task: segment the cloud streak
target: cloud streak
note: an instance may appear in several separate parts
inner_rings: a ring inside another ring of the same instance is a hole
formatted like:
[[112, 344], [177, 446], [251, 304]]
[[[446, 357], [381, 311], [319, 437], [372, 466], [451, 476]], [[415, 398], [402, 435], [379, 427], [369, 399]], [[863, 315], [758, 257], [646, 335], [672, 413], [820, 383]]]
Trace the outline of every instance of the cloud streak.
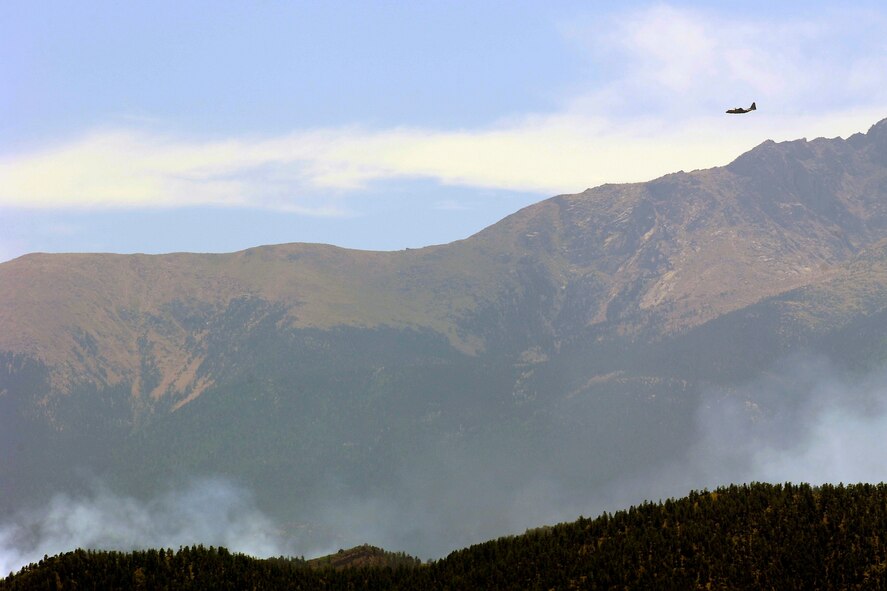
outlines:
[[[332, 217], [350, 214], [341, 197], [356, 195], [376, 181], [428, 179], [444, 184], [548, 193], [572, 192], [607, 182], [645, 181], [670, 172], [722, 165], [765, 139], [849, 135], [887, 115], [887, 57], [877, 14], [847, 30], [847, 16], [825, 15], [816, 21], [776, 22], [747, 20], [659, 5], [612, 15], [602, 23], [566, 27], [565, 33], [587, 57], [595, 72], [614, 62], [621, 66], [585, 90], [567, 98], [558, 112], [513, 116], [480, 128], [455, 130], [414, 127], [375, 129], [357, 126], [302, 130], [270, 137], [195, 138], [134, 128], [99, 129], [42, 150], [0, 157], [0, 206], [32, 209], [221, 206], [279, 209], [307, 215]], [[724, 117], [724, 108], [757, 100], [761, 110], [743, 119]]]

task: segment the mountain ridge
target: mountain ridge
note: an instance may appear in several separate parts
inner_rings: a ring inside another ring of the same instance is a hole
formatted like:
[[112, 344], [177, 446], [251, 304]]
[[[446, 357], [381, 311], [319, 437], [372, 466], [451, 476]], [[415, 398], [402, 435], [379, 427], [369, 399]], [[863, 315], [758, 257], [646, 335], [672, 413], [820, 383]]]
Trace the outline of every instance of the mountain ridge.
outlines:
[[[664, 322], [667, 331], [697, 325], [717, 315], [810, 282], [824, 269], [845, 259], [871, 240], [867, 222], [873, 221], [881, 231], [887, 222], [887, 209], [858, 198], [868, 187], [829, 187], [834, 195], [822, 197], [822, 171], [814, 165], [826, 154], [841, 161], [825, 172], [847, 176], [846, 169], [862, 169], [867, 162], [857, 154], [877, 144], [887, 120], [848, 140], [765, 142], [721, 168], [668, 175], [645, 183], [606, 185], [571, 196], [558, 196], [530, 206], [465, 239], [450, 244], [393, 252], [348, 250], [333, 246], [297, 243], [258, 247], [228, 254], [110, 255], [28, 255], [0, 266], [0, 300], [8, 313], [0, 318], [0, 349], [32, 355], [55, 367], [65, 363], [74, 366], [70, 371], [107, 386], [130, 380], [134, 396], [179, 392], [191, 399], [208, 385], [193, 377], [203, 358], [199, 349], [187, 351], [184, 342], [200, 338], [200, 331], [188, 326], [188, 313], [222, 309], [238, 298], [258, 297], [286, 306], [291, 326], [327, 328], [340, 325], [422, 327], [445, 334], [453, 346], [470, 353], [485, 348], [485, 337], [468, 333], [458, 323], [501, 295], [495, 283], [517, 292], [510, 276], [521, 273], [547, 283], [549, 306], [584, 307], [587, 324], [603, 324], [627, 313], [640, 314], [670, 305], [675, 308]], [[162, 379], [147, 393], [138, 371], [140, 340], [147, 342]], [[175, 305], [182, 320], [162, 334], [148, 326], [158, 316], [176, 315]], [[80, 335], [63, 327], [91, 317], [104, 326]], [[741, 208], [722, 189], [745, 181], [738, 191], [750, 197], [751, 205]], [[106, 358], [93, 365], [70, 359], [90, 352], [90, 343], [100, 347]], [[730, 227], [758, 227], [759, 242], [742, 238]], [[71, 377], [54, 372], [54, 384], [70, 386]], [[802, 232], [779, 236], [790, 224], [801, 225]], [[89, 293], [98, 286], [105, 292], [116, 282], [122, 283], [110, 294]], [[705, 232], [695, 226], [723, 226], [729, 230]], [[756, 181], [746, 181], [749, 170], [757, 171]], [[533, 264], [514, 264], [529, 255]], [[22, 310], [34, 309], [32, 317], [22, 317]], [[63, 296], [46, 300], [54, 290]], [[549, 310], [547, 322], [560, 310]]]
[[[738, 386], [766, 374], [786, 355], [813, 353], [855, 372], [877, 368], [887, 357], [887, 247], [887, 124], [887, 119], [850, 138], [765, 142], [721, 168], [675, 173], [645, 183], [606, 185], [532, 204], [462, 241], [416, 249], [380, 253], [301, 243], [265, 246], [227, 254], [111, 255], [29, 255], [0, 265], [0, 508], [8, 513], [55, 492], [82, 486], [83, 474], [98, 475], [129, 494], [149, 496], [167, 481], [214, 473], [256, 486], [257, 502], [282, 523], [304, 524], [329, 513], [330, 498], [411, 507], [418, 519], [431, 520], [446, 532], [434, 539], [398, 539], [398, 547], [434, 548], [466, 540], [466, 531], [497, 531], [512, 518], [486, 503], [489, 490], [508, 490], [517, 506], [533, 487], [550, 486], [579, 507], [588, 493], [632, 475], [651, 473], [691, 452], [700, 408], [741, 395], [750, 406], [765, 404]], [[461, 520], [446, 510], [459, 505]]]

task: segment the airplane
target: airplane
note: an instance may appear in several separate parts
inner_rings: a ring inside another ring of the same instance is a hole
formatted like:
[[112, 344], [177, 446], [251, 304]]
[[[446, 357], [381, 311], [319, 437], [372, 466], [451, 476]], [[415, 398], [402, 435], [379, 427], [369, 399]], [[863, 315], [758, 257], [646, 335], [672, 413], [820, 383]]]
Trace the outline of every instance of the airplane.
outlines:
[[756, 110], [756, 105], [754, 101], [748, 109], [742, 108], [735, 108], [727, 110], [726, 113], [731, 114], [743, 114], [752, 111]]

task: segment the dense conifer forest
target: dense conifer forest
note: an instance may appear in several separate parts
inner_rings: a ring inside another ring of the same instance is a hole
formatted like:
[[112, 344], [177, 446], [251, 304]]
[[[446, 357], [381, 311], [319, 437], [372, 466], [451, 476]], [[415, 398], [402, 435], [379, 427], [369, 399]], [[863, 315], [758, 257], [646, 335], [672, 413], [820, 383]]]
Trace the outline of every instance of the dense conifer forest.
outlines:
[[383, 566], [336, 568], [295, 558], [257, 559], [211, 547], [183, 547], [178, 550], [148, 550], [129, 553], [79, 550], [45, 558], [0, 581], [0, 590], [149, 589], [590, 589], [632, 588], [679, 589], [763, 588], [784, 589], [838, 588], [843, 589], [882, 588], [887, 580], [887, 485], [776, 485], [757, 483], [693, 492], [683, 499], [645, 504], [611, 514], [543, 528], [469, 547], [424, 566], [400, 553]]

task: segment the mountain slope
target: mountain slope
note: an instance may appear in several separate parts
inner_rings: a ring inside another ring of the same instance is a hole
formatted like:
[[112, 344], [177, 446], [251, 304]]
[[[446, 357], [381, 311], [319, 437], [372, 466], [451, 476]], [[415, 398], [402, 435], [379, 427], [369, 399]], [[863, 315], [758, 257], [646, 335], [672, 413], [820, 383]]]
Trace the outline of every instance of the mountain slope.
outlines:
[[240, 300], [254, 297], [285, 309], [287, 328], [326, 328], [341, 326], [426, 328], [442, 334], [459, 350], [475, 354], [514, 336], [515, 324], [531, 322], [523, 344], [537, 347], [539, 338], [558, 339], [566, 329], [599, 325], [610, 331], [634, 331], [652, 315], [666, 332], [686, 328], [775, 294], [817, 281], [825, 272], [884, 235], [887, 216], [882, 198], [887, 177], [884, 162], [886, 125], [883, 121], [867, 134], [845, 139], [765, 143], [723, 168], [670, 175], [649, 183], [600, 187], [577, 195], [556, 197], [519, 212], [471, 238], [451, 245], [389, 253], [352, 251], [327, 246], [299, 244], [257, 248], [229, 255], [30, 255], [0, 266], [0, 350], [26, 354], [47, 363], [59, 391], [85, 379], [102, 386], [131, 382], [133, 395], [192, 397], [210, 384], [195, 377], [204, 359], [209, 323]]
[[[699, 428], [695, 419], [703, 397], [766, 372], [780, 356], [811, 349], [857, 370], [875, 367], [887, 356], [883, 333], [887, 258], [887, 119], [850, 138], [762, 144], [725, 167], [670, 175], [645, 183], [603, 186], [533, 204], [463, 241], [415, 250], [370, 253], [308, 243], [267, 246], [231, 254], [109, 255], [103, 254], [29, 255], [0, 265], [0, 500], [7, 513], [59, 490], [71, 490], [98, 475], [132, 494], [149, 494], [171, 479], [218, 473], [255, 486], [261, 505], [294, 530], [341, 501], [358, 507], [369, 499], [395, 503], [449, 531], [419, 549], [450, 547], [475, 531], [500, 531], [515, 519], [490, 500], [493, 490], [513, 490], [515, 508], [540, 489], [580, 504], [580, 494], [626, 477], [637, 478], [685, 454]], [[461, 520], [449, 519], [450, 507], [465, 507]]]

